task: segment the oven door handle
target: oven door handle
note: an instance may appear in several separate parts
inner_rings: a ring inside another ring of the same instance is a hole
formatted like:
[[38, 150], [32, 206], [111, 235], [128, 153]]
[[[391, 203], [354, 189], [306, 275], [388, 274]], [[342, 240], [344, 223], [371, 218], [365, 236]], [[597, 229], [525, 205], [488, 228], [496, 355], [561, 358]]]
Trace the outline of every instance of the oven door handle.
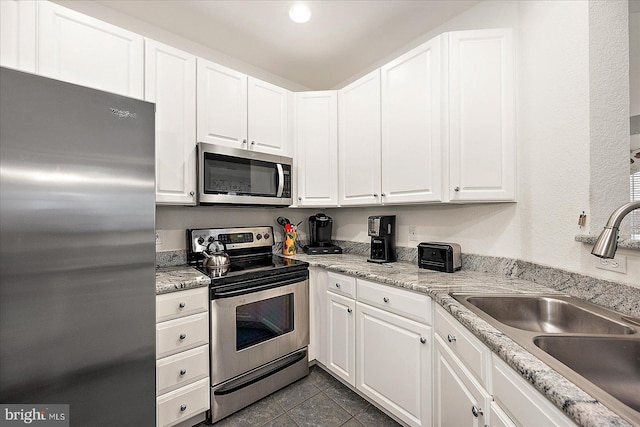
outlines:
[[275, 166], [277, 166], [278, 174], [278, 187], [276, 197], [280, 198], [282, 195], [284, 187], [284, 173], [282, 164], [279, 163]]
[[243, 287], [242, 287], [241, 283], [239, 288], [237, 284], [231, 288], [225, 290], [223, 286], [222, 289], [211, 288], [211, 299], [229, 298], [279, 287], [304, 281], [306, 277], [297, 275], [296, 276], [282, 281], [272, 282], [267, 281], [263, 284], [259, 284]]

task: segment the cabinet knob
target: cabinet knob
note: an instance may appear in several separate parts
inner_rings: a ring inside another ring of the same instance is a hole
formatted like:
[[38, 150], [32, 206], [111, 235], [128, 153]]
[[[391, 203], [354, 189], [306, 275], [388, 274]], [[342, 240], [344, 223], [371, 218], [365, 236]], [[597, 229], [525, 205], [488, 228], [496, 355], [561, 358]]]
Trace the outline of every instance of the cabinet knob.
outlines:
[[190, 196], [194, 196], [195, 194], [195, 192], [194, 191], [190, 191], [189, 194]]
[[447, 337], [448, 342], [453, 343], [451, 342], [456, 342], [456, 338], [455, 335], [448, 334]]
[[182, 412], [186, 411], [187, 407], [187, 405], [186, 404], [182, 404], [180, 407], [180, 411]]
[[347, 308], [347, 312], [350, 313], [352, 313], [353, 310], [351, 308]]
[[247, 142], [247, 140], [245, 139], [243, 139], [242, 144], [246, 144]]
[[376, 197], [379, 195], [377, 193], [373, 193], [373, 196]]
[[299, 195], [298, 200], [301, 201], [302, 199], [301, 195], [300, 197]]
[[338, 289], [339, 288], [341, 287], [340, 283], [335, 283], [335, 285]]
[[381, 196], [384, 197], [387, 195], [385, 193], [381, 193]]
[[459, 188], [458, 186], [454, 188], [455, 193], [456, 192], [459, 192], [460, 190], [460, 186]]
[[186, 338], [186, 334], [182, 333], [182, 335], [181, 333], [179, 337], [180, 339], [181, 340], [187, 339]]
[[389, 302], [389, 298], [388, 297], [384, 297], [383, 300], [386, 304], [387, 303]]
[[427, 339], [423, 337], [420, 337], [420, 341], [423, 345], [424, 344], [427, 342]]
[[478, 417], [481, 415], [484, 415], [482, 409], [474, 405], [471, 410], [473, 415], [477, 418]]
[[187, 372], [186, 369], [181, 369], [179, 373], [180, 373], [181, 376], [184, 376], [186, 373]]
[[255, 141], [251, 141], [251, 145], [255, 145]]
[[179, 304], [179, 308], [182, 309], [186, 307], [186, 303], [184, 302], [180, 302]]

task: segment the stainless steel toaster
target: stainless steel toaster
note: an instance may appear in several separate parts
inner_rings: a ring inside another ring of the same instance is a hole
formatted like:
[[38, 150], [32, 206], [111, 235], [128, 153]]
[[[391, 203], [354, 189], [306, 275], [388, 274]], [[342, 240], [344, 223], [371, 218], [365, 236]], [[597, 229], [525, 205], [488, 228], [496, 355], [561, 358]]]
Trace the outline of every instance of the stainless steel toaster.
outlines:
[[461, 249], [460, 245], [456, 243], [434, 242], [423, 242], [418, 245], [418, 267], [443, 272], [452, 273], [461, 269]]

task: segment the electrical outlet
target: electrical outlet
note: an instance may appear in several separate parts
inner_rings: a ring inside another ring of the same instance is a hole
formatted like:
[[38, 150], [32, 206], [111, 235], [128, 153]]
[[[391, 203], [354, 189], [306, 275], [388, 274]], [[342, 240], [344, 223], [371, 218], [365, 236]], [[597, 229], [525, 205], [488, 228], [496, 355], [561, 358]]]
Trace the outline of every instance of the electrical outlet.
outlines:
[[162, 235], [161, 230], [156, 230], [155, 235], [156, 236], [155, 239], [156, 245], [161, 245], [162, 243]]
[[418, 240], [417, 231], [417, 227], [415, 226], [410, 226], [409, 229], [409, 241], [416, 241]]
[[611, 259], [597, 258], [595, 262], [597, 268], [616, 272], [624, 274], [628, 273], [627, 272], [627, 257], [624, 255], [618, 255]]

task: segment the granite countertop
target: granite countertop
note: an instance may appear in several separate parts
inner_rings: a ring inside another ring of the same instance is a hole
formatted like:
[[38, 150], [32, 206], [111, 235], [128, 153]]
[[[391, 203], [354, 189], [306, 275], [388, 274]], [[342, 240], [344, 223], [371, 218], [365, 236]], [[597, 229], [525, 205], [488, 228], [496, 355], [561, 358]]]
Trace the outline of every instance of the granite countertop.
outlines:
[[[380, 264], [368, 263], [365, 256], [351, 254], [314, 256], [298, 254], [290, 257], [307, 262], [313, 267], [320, 267], [336, 272], [427, 294], [452, 315], [496, 354], [578, 424], [585, 427], [610, 426], [630, 427], [627, 422], [509, 338], [449, 296], [449, 292], [482, 293], [531, 293], [564, 294], [558, 290], [523, 279], [469, 270], [448, 274], [418, 268], [416, 264], [407, 262]], [[209, 285], [209, 278], [189, 266], [157, 268], [156, 279], [156, 289], [159, 294]]]

